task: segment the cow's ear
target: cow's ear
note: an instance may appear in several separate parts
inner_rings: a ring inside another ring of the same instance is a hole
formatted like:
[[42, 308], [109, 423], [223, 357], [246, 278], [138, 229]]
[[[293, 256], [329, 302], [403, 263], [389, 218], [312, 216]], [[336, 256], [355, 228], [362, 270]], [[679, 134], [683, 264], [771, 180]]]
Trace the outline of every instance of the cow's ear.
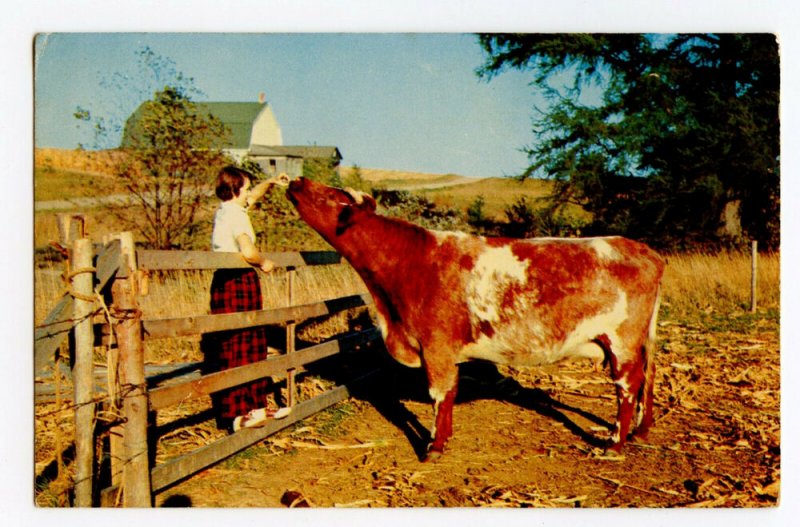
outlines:
[[345, 232], [353, 223], [354, 210], [353, 206], [344, 206], [338, 216], [337, 221], [335, 233], [338, 237]]
[[371, 196], [367, 194], [363, 194], [363, 202], [359, 206], [361, 209], [373, 212], [376, 210], [377, 206], [376, 200]]

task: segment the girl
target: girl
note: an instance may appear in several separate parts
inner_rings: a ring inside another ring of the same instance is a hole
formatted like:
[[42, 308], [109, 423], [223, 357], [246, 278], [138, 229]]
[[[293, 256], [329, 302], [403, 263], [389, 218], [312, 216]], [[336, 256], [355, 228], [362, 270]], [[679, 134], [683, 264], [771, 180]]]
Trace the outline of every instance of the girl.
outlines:
[[[218, 252], [239, 252], [245, 261], [264, 272], [273, 270], [274, 263], [260, 254], [255, 244], [255, 235], [247, 210], [275, 184], [288, 185], [288, 177], [284, 174], [268, 179], [251, 188], [251, 174], [232, 165], [221, 169], [216, 182], [216, 195], [222, 202], [215, 215], [212, 237], [212, 250]], [[234, 432], [240, 428], [261, 425], [269, 418], [274, 416], [274, 412], [264, 408], [271, 383], [271, 379], [262, 379], [212, 394], [212, 403], [218, 427]], [[267, 341], [265, 328], [258, 327], [213, 333], [203, 336], [203, 348], [207, 371], [218, 371], [259, 361], [267, 358]], [[263, 309], [259, 277], [254, 268], [244, 269], [220, 269], [215, 272], [211, 285], [211, 300], [210, 305], [212, 314], [258, 310]]]

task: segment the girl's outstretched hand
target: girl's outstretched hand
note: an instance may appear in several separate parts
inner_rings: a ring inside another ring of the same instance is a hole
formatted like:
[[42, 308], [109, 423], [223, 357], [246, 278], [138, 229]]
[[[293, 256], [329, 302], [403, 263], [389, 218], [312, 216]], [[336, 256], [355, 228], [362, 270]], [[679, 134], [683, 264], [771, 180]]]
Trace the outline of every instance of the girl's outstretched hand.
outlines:
[[273, 185], [288, 186], [290, 179], [288, 175], [282, 172], [281, 174], [268, 179], [266, 179], [260, 182], [251, 189], [247, 201], [247, 207], [251, 207], [253, 205], [265, 195]]
[[277, 185], [282, 186], [288, 186], [290, 179], [288, 175], [284, 173], [282, 173], [272, 178], [271, 179], [270, 181]]
[[259, 267], [260, 267], [261, 271], [268, 273], [273, 270], [275, 266], [274, 262], [266, 258], [264, 258], [262, 262]]

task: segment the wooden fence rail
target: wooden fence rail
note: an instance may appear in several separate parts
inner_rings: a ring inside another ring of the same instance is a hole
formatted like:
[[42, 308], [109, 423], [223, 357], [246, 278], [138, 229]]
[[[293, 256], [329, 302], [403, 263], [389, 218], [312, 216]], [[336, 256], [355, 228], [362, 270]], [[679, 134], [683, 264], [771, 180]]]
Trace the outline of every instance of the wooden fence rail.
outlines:
[[[200, 251], [142, 250], [137, 252], [137, 261], [139, 269], [150, 270], [210, 270], [222, 268], [246, 268], [251, 267], [236, 253], [220, 253]], [[330, 251], [322, 251], [318, 252], [272, 252], [263, 254], [281, 268], [296, 268], [308, 266], [339, 264], [342, 260], [338, 253]]]
[[288, 370], [296, 369], [376, 339], [378, 335], [377, 330], [371, 329], [360, 333], [348, 335], [342, 338], [325, 342], [288, 354], [266, 359], [258, 362], [205, 375], [198, 379], [178, 384], [156, 388], [149, 391], [151, 410], [159, 410], [201, 396], [269, 376], [275, 380], [285, 377]]
[[[307, 266], [341, 264], [341, 256], [333, 252], [266, 253], [276, 266], [287, 269], [287, 307], [239, 313], [149, 319], [140, 311], [137, 298], [141, 291], [140, 279], [143, 273], [154, 271], [207, 270], [250, 267], [237, 254], [190, 251], [134, 250], [131, 234], [125, 233], [107, 240], [98, 250], [92, 265], [84, 265], [93, 274], [88, 292], [109, 303], [103, 311], [112, 317], [99, 334], [113, 332], [116, 345], [107, 349], [112, 364], [118, 364], [120, 393], [104, 393], [105, 407], [119, 405], [123, 419], [110, 429], [110, 486], [95, 493], [86, 483], [99, 479], [88, 474], [85, 456], [82, 462], [79, 506], [92, 506], [91, 496], [99, 496], [102, 504], [122, 503], [126, 507], [151, 507], [154, 494], [287, 427], [349, 397], [348, 386], [339, 386], [299, 403], [295, 401], [294, 376], [311, 364], [334, 355], [346, 353], [381, 338], [376, 328], [341, 334], [325, 342], [296, 349], [295, 325], [300, 322], [371, 304], [371, 297], [365, 294], [353, 295], [302, 305], [293, 305], [295, 268]], [[206, 397], [215, 392], [265, 377], [278, 381], [286, 380], [289, 416], [256, 429], [245, 429], [162, 464], [151, 467], [148, 440], [148, 426], [153, 413], [198, 397]], [[145, 375], [143, 341], [153, 339], [167, 339], [267, 325], [285, 326], [287, 335], [284, 353], [249, 365], [203, 374], [199, 363], [181, 365], [171, 370], [149, 368], [149, 376]], [[34, 342], [35, 369], [37, 378], [46, 375], [55, 353], [68, 339], [80, 315], [85, 320], [87, 294], [70, 294], [63, 297], [43, 323], [35, 329]], [[84, 423], [87, 411], [95, 412], [88, 402], [98, 400], [101, 371], [87, 370], [85, 356], [76, 363], [81, 369], [81, 387], [76, 389], [73, 399]], [[94, 451], [95, 436], [76, 433], [76, 451]], [[37, 385], [37, 392], [46, 397], [49, 391]], [[84, 238], [79, 244], [86, 246], [88, 241]]]
[[348, 309], [367, 305], [372, 301], [369, 295], [364, 294], [339, 298], [305, 305], [284, 307], [266, 310], [173, 318], [143, 320], [145, 339], [171, 338], [189, 336], [218, 331], [269, 325], [277, 325], [329, 315]]

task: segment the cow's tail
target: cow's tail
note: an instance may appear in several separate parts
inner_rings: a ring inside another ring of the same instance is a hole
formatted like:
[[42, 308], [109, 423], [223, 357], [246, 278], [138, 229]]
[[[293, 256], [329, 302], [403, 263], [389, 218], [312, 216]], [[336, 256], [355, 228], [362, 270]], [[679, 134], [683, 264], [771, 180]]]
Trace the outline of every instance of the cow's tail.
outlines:
[[644, 381], [637, 411], [637, 424], [636, 422], [637, 435], [645, 436], [653, 422], [653, 399], [655, 379], [655, 356], [657, 344], [656, 339], [656, 335], [661, 294], [661, 288], [659, 284], [650, 319], [649, 325], [642, 356], [643, 360]]

